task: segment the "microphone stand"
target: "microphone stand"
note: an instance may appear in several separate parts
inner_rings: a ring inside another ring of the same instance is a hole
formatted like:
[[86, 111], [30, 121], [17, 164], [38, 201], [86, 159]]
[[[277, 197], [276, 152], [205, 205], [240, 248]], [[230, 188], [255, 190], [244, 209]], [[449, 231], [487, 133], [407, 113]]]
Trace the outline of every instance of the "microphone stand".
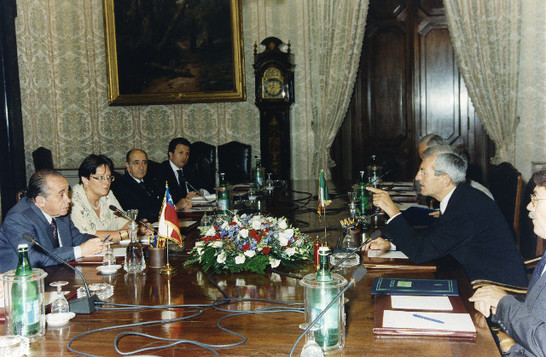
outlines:
[[[130, 221], [133, 221], [124, 211], [118, 208], [113, 205], [110, 205], [109, 208], [111, 210], [116, 214], [117, 214], [126, 219]], [[145, 227], [146, 228], [151, 230], [156, 234], [158, 233], [157, 229], [148, 223], [142, 221], [137, 219], [133, 220], [138, 224]]]
[[305, 335], [324, 315], [338, 300], [348, 289], [360, 281], [367, 273], [367, 269], [363, 266], [359, 266], [354, 272], [349, 282], [332, 300], [321, 312], [306, 328], [297, 339], [292, 348], [289, 356], [292, 357], [294, 351], [296, 347], [299, 342]]
[[73, 267], [53, 252], [46, 248], [28, 233], [23, 233], [22, 237], [31, 244], [35, 244], [47, 253], [58, 261], [67, 266], [72, 270], [76, 272], [83, 281], [87, 297], [78, 298], [73, 300], [69, 302], [69, 307], [70, 311], [79, 314], [90, 314], [96, 310], [95, 303], [101, 301], [96, 294], [91, 295], [89, 290], [87, 281], [81, 272]]
[[[197, 193], [197, 195], [203, 197], [203, 198], [206, 202], [207, 203], [209, 208], [214, 212], [214, 209], [213, 202], [207, 199], [205, 195], [201, 194], [189, 181], [188, 182], [184, 176], [182, 179], [193, 191]], [[206, 215], [206, 212], [203, 214]], [[216, 216], [216, 214], [213, 215]]]

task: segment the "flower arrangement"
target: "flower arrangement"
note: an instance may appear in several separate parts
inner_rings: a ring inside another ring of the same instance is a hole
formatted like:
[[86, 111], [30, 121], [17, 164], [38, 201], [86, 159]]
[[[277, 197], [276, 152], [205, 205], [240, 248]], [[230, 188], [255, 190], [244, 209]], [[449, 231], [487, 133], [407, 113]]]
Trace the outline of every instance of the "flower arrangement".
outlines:
[[286, 218], [277, 218], [259, 215], [244, 215], [237, 215], [217, 221], [214, 226], [200, 226], [201, 236], [200, 240], [196, 242], [185, 265], [200, 263], [205, 271], [211, 269], [218, 273], [222, 271], [236, 272], [249, 271], [263, 274], [269, 264], [273, 269], [280, 265], [292, 267], [305, 260], [311, 260], [313, 255], [313, 246], [309, 237], [287, 223]]

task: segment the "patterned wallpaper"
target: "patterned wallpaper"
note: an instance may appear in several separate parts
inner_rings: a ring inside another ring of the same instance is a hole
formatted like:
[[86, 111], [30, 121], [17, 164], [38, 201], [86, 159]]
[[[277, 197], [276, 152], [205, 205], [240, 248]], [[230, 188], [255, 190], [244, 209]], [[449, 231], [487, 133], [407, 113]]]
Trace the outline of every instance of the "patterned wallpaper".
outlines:
[[[166, 158], [167, 144], [172, 137], [183, 136], [192, 141], [202, 140], [217, 145], [233, 140], [251, 144], [255, 153], [259, 152], [259, 113], [254, 104], [253, 57], [253, 46], [268, 36], [275, 36], [286, 42], [290, 41], [295, 63], [296, 102], [291, 109], [292, 178], [316, 178], [311, 168], [314, 141], [309, 84], [313, 79], [306, 75], [306, 53], [313, 50], [305, 41], [307, 33], [305, 6], [308, 0], [275, 1], [261, 0], [243, 0], [243, 28], [247, 98], [246, 102], [144, 106], [109, 107], [107, 103], [107, 90], [102, 0], [18, 0], [16, 24], [27, 171], [29, 175], [33, 172], [31, 152], [41, 145], [53, 151], [54, 166], [63, 169], [76, 169], [84, 157], [92, 152], [110, 155], [118, 168], [123, 165], [125, 153], [132, 147], [141, 147], [148, 151], [150, 158], [159, 161]], [[528, 180], [531, 170], [531, 161], [546, 162], [546, 89], [546, 3], [542, 0], [530, 0], [523, 3], [523, 27], [521, 72], [518, 107], [521, 120], [517, 135], [516, 165]]]
[[92, 152], [106, 154], [114, 160], [116, 167], [122, 167], [126, 151], [134, 147], [144, 148], [152, 159], [161, 161], [167, 158], [167, 146], [170, 139], [177, 136], [187, 137], [191, 141], [199, 140], [218, 145], [234, 140], [251, 144], [255, 154], [259, 153], [259, 112], [254, 104], [253, 53], [254, 43], [259, 43], [268, 36], [275, 36], [286, 42], [290, 41], [295, 60], [296, 103], [292, 107], [292, 174], [294, 178], [308, 178], [313, 139], [310, 118], [308, 112], [304, 66], [298, 66], [303, 60], [304, 51], [302, 19], [303, 3], [297, 2], [290, 6], [285, 2], [243, 0], [243, 28], [247, 98], [245, 102], [141, 106], [111, 107], [107, 105], [107, 84], [102, 0], [18, 0], [16, 24], [27, 172], [29, 176], [33, 171], [31, 152], [42, 145], [52, 150], [55, 168], [76, 169], [85, 156]]

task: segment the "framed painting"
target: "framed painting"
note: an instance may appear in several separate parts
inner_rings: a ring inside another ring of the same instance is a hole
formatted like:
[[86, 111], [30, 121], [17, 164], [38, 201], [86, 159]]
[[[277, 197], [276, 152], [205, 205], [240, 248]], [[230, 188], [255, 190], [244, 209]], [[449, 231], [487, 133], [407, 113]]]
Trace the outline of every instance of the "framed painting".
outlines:
[[138, 105], [235, 101], [246, 101], [243, 45], [241, 0], [163, 0], [159, 1], [115, 0], [103, 0], [104, 10], [108, 84], [108, 99], [110, 105]]

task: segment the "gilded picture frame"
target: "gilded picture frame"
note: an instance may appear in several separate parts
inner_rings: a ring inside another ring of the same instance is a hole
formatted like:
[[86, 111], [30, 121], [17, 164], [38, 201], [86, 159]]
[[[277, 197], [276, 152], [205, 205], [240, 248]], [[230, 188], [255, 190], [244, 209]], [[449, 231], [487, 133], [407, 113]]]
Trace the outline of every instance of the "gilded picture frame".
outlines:
[[105, 31], [108, 92], [108, 105], [142, 105], [211, 102], [242, 101], [246, 100], [241, 0], [167, 0], [161, 1], [103, 0]]

